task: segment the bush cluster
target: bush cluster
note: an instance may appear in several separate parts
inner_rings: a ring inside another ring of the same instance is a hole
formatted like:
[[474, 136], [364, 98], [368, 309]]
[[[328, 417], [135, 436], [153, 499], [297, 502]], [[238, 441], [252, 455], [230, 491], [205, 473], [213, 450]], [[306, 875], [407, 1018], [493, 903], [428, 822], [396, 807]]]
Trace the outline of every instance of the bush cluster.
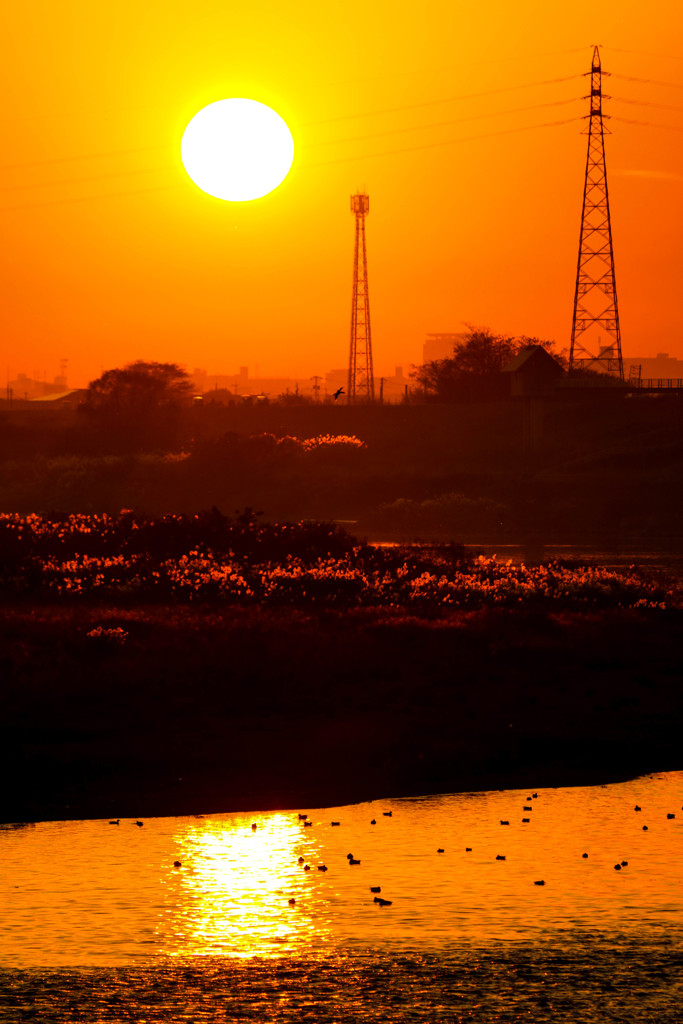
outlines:
[[517, 608], [541, 605], [544, 609], [665, 608], [673, 596], [631, 571], [621, 574], [600, 567], [555, 563], [533, 567], [500, 562], [494, 557], [474, 556], [459, 545], [374, 546], [359, 541], [330, 523], [259, 523], [257, 513], [248, 508], [232, 519], [215, 510], [195, 515], [170, 515], [155, 519], [142, 518], [125, 509], [116, 517], [105, 515], [23, 516], [16, 514], [0, 515], [0, 592], [9, 598], [18, 596], [147, 601], [215, 601], [225, 604], [256, 604], [276, 606], [384, 607], [410, 610], [422, 615], [491, 607]]

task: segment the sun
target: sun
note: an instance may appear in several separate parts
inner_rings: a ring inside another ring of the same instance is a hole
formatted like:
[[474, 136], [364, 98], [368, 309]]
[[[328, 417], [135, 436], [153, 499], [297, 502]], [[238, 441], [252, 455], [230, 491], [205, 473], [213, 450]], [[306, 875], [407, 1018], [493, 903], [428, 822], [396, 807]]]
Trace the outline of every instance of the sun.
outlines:
[[227, 98], [210, 104], [199, 111], [187, 125], [181, 141], [181, 157], [185, 170], [196, 185], [210, 195], [226, 201], [241, 202], [257, 199], [273, 191], [286, 177], [291, 167], [294, 154], [294, 144], [288, 125], [273, 109], [257, 101], [244, 98]]

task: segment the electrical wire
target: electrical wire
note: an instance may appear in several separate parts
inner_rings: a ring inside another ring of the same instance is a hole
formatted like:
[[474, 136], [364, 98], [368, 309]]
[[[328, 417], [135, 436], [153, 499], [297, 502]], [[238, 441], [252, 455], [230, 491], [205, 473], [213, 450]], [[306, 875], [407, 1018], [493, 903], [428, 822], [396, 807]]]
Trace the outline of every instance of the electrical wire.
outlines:
[[312, 163], [303, 164], [306, 168], [325, 166], [332, 164], [357, 160], [363, 160], [412, 152], [472, 141], [476, 141], [509, 134], [572, 123], [585, 120], [583, 116], [515, 128], [455, 139], [392, 150], [375, 153], [340, 158]]
[[573, 80], [583, 77], [582, 73], [575, 75], [529, 83], [472, 93], [458, 95], [437, 100], [425, 101], [419, 103], [353, 114], [349, 114], [305, 123], [301, 127], [309, 127], [341, 121], [392, 113], [432, 106], [467, 99], [499, 94], [506, 92], [543, 85], [559, 83]]
[[642, 84], [651, 84], [669, 88], [679, 89], [683, 89], [683, 84], [680, 83], [666, 82], [660, 80], [640, 78], [641, 77], [621, 75], [615, 72], [605, 73], [611, 75], [611, 77], [625, 81], [634, 82]]
[[[348, 120], [388, 113], [392, 113], [438, 105], [464, 99], [475, 98], [542, 85], [568, 81], [583, 77], [582, 75], [573, 75], [562, 78], [554, 79], [468, 94], [383, 110], [357, 114], [345, 115], [325, 120], [304, 123], [302, 127], [312, 127], [344, 120]], [[164, 149], [165, 145], [130, 149], [54, 158], [37, 161], [0, 165], [0, 171], [9, 170], [17, 170], [29, 167], [134, 154]], [[437, 126], [442, 124], [455, 123], [459, 120], [466, 120], [509, 113], [521, 112], [547, 106], [566, 104], [575, 101], [573, 99], [557, 101], [490, 114], [472, 115], [472, 118], [457, 119], [450, 122], [439, 122]], [[413, 129], [398, 129], [395, 131], [405, 131]]]
[[91, 196], [74, 197], [60, 200], [50, 200], [42, 202], [6, 207], [0, 207], [0, 212], [22, 211], [26, 210], [91, 201], [104, 200], [172, 189], [183, 187], [183, 183], [175, 183], [167, 185], [153, 186], [145, 188]]
[[611, 95], [609, 99], [624, 103], [631, 105], [643, 106], [675, 112], [683, 112], [683, 107], [654, 103], [655, 102], [637, 100]]
[[[412, 132], [494, 117], [502, 116], [544, 108], [566, 105], [577, 101], [581, 97], [574, 97], [569, 99], [530, 105], [525, 107], [472, 115], [440, 122], [403, 128], [392, 129], [350, 138], [337, 139], [319, 143], [313, 143], [310, 148], [321, 146], [342, 145], [352, 142], [363, 141], [381, 137]], [[20, 191], [35, 188], [50, 187], [54, 185], [66, 185], [91, 181], [102, 180], [107, 178], [162, 171], [169, 168], [159, 167], [146, 169], [121, 171], [101, 175], [78, 178], [71, 178], [59, 181], [14, 185], [0, 187], [0, 192]], [[167, 147], [146, 147], [138, 150], [121, 151], [127, 154], [155, 150]], [[32, 165], [13, 165], [13, 170], [25, 166], [38, 166], [43, 161]], [[43, 163], [62, 162], [75, 158], [63, 158], [58, 161], [46, 161]], [[117, 154], [92, 154], [90, 158], [97, 156], [112, 156]], [[0, 166], [0, 170], [8, 169]]]
[[[493, 132], [435, 143], [424, 144], [419, 146], [407, 147], [401, 149], [351, 157], [346, 157], [313, 163], [302, 163], [302, 168], [311, 168], [356, 160], [362, 160], [417, 151], [465, 142], [474, 141], [499, 136], [582, 121], [584, 117], [573, 118]], [[181, 187], [179, 183], [157, 186], [140, 189], [94, 196], [86, 196], [6, 207], [0, 207], [0, 212], [11, 212], [94, 200], [95, 201], [147, 193]]]
[[114, 156], [118, 156], [131, 155], [163, 149], [167, 148], [167, 144], [166, 145], [151, 146], [97, 153], [43, 159], [43, 160], [25, 162], [13, 164], [0, 165], [0, 171], [23, 169], [29, 167], [49, 165], [84, 160], [103, 158]]
[[441, 127], [477, 120], [529, 111], [544, 108], [559, 106], [576, 102], [582, 97], [574, 97], [566, 100], [553, 101], [500, 111], [470, 115], [460, 118], [409, 127], [394, 129], [358, 136], [312, 144], [312, 147], [345, 144], [351, 142], [361, 141], [390, 135], [403, 134], [415, 131]]
[[678, 126], [668, 125], [652, 122], [624, 118], [615, 115], [611, 115], [611, 119], [618, 122], [627, 124], [660, 128], [676, 131], [683, 131], [683, 126]]
[[5, 192], [22, 191], [37, 188], [48, 188], [57, 185], [67, 185], [84, 183], [128, 176], [139, 174], [144, 174], [162, 172], [170, 169], [171, 164], [163, 167], [134, 169], [115, 172], [99, 175], [88, 176], [79, 178], [71, 178], [61, 181], [43, 182], [6, 186], [1, 188], [0, 191]]
[[630, 49], [626, 49], [609, 46], [601, 47], [602, 48], [614, 52], [644, 56], [656, 59], [666, 59], [678, 61], [680, 62], [683, 58], [681, 55], [663, 54], [655, 54], [650, 52]]

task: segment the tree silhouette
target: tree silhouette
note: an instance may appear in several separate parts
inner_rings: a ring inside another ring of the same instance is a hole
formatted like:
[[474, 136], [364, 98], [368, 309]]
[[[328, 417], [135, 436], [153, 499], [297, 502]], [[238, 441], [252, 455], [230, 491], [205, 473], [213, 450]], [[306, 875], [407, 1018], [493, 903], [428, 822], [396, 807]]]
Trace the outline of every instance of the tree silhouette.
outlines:
[[106, 371], [98, 378], [90, 383], [80, 410], [97, 430], [99, 443], [103, 450], [126, 451], [165, 449], [177, 444], [181, 433], [183, 408], [189, 405], [191, 394], [191, 384], [186, 372], [175, 363], [147, 362], [140, 360], [123, 367]]
[[507, 384], [502, 373], [504, 366], [522, 349], [532, 345], [540, 345], [562, 363], [564, 358], [556, 353], [554, 342], [523, 336], [517, 338], [494, 334], [489, 328], [468, 325], [468, 334], [464, 341], [455, 344], [452, 356], [428, 362], [414, 370], [411, 374], [427, 395], [442, 401], [463, 401], [502, 397], [507, 394]]

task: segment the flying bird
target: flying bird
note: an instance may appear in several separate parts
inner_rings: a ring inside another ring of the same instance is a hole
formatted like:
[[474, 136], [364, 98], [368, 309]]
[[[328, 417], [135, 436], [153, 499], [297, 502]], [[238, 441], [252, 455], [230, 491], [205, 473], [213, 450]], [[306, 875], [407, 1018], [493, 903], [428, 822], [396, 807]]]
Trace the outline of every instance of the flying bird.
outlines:
[[336, 402], [340, 396], [345, 393], [343, 388], [339, 387], [333, 394], [333, 397]]

